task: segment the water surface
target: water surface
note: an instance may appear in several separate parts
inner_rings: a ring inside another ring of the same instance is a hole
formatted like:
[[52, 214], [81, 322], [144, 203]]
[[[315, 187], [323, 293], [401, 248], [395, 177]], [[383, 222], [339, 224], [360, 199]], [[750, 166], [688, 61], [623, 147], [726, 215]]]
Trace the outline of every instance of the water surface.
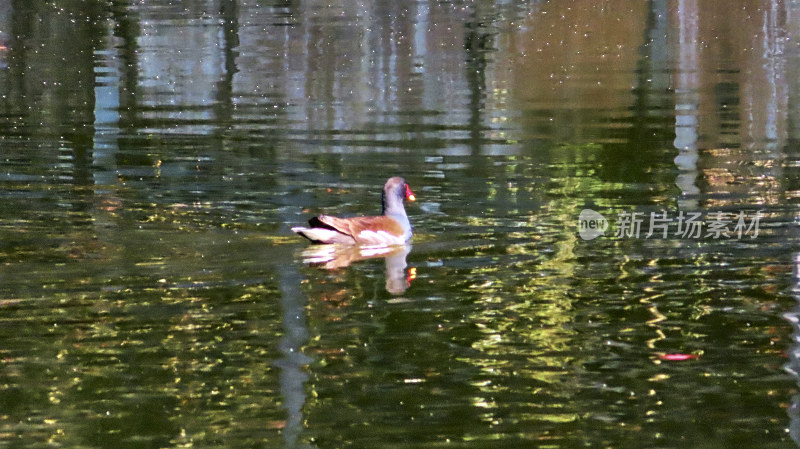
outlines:
[[[800, 441], [798, 261], [800, 10], [793, 2], [747, 0], [725, 9], [700, 1], [402, 2], [66, 2], [25, 4], [0, 0], [0, 445], [7, 447], [554, 447], [796, 447]], [[288, 230], [318, 213], [352, 215], [378, 213], [381, 185], [392, 175], [404, 175], [419, 199], [407, 208], [416, 233], [411, 245], [385, 258], [346, 253], [337, 267], [309, 263], [308, 245]], [[578, 217], [585, 208], [601, 213], [610, 223], [605, 235], [585, 241], [579, 232]], [[700, 212], [704, 227], [701, 237], [675, 234], [678, 215]], [[758, 234], [736, 235], [734, 216], [758, 214]], [[641, 212], [643, 233], [617, 236], [622, 217]], [[670, 217], [669, 235], [647, 235], [651, 214]], [[731, 219], [728, 237], [707, 234], [718, 212]]]

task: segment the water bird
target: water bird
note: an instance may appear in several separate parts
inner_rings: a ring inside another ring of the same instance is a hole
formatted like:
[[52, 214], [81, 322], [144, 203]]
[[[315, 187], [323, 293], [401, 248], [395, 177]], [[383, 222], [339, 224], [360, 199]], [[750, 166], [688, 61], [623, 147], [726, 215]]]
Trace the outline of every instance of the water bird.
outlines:
[[341, 218], [325, 215], [320, 215], [309, 219], [309, 227], [293, 227], [292, 231], [301, 235], [316, 244], [337, 244], [371, 246], [394, 245], [402, 245], [412, 237], [412, 229], [404, 205], [404, 200], [415, 201], [415, 195], [402, 177], [391, 177], [385, 183], [382, 195], [382, 214], [377, 216]]

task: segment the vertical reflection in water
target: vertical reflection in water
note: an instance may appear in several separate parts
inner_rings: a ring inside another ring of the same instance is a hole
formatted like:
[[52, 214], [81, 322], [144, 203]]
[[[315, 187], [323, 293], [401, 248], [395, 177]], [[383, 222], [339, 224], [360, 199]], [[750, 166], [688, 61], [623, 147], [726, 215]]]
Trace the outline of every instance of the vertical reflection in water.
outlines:
[[[798, 302], [793, 311], [785, 314], [786, 319], [791, 322], [794, 331], [792, 337], [793, 345], [788, 351], [789, 361], [786, 366], [786, 370], [800, 383], [800, 253], [794, 253], [793, 273], [793, 278], [794, 282], [793, 293], [794, 298]], [[800, 394], [795, 394], [791, 400], [791, 405], [787, 412], [790, 418], [789, 435], [800, 448]]]
[[[651, 22], [647, 36], [647, 40], [648, 44], [651, 48], [643, 55], [648, 61], [649, 75], [651, 82], [650, 89], [655, 92], [667, 92], [670, 86], [669, 72], [665, 68], [669, 66], [668, 59], [668, 50], [669, 46], [668, 35], [669, 0], [651, 0], [651, 4], [649, 9], [648, 18]], [[650, 105], [654, 109], [659, 105]]]
[[[308, 343], [308, 326], [305, 316], [305, 310], [307, 299], [299, 287], [303, 279], [296, 264], [277, 263], [275, 267], [278, 275], [281, 293], [282, 321], [284, 334], [279, 343], [279, 349], [284, 356], [274, 363], [281, 369], [279, 377], [280, 390], [287, 416], [283, 434], [286, 448], [311, 447], [303, 444], [298, 444], [298, 439], [303, 429], [304, 420], [302, 411], [306, 398], [304, 386], [309, 377], [304, 368], [314, 360], [302, 353], [302, 347]], [[307, 200], [305, 192], [301, 191], [283, 196], [284, 207], [281, 208], [280, 219], [282, 223], [292, 223], [295, 217], [288, 212]], [[288, 256], [277, 260], [286, 260], [291, 258]]]
[[[786, 83], [784, 77], [785, 72], [784, 61], [784, 37], [785, 29], [779, 18], [782, 9], [777, 2], [769, 2], [767, 10], [763, 12], [762, 23], [763, 40], [762, 45], [762, 54], [765, 79], [764, 88], [766, 92], [766, 98], [762, 100], [764, 107], [764, 135], [767, 153], [772, 156], [777, 156], [776, 152], [780, 151], [785, 139], [785, 130], [787, 103]], [[761, 104], [761, 101], [754, 101], [754, 104]]]
[[[238, 5], [236, 1], [230, 0], [220, 1], [219, 12], [222, 22], [224, 70], [221, 77], [216, 86], [217, 97], [214, 106], [216, 120], [222, 124], [232, 123], [234, 111], [233, 86], [234, 76], [238, 72], [237, 63], [239, 40], [239, 34]], [[219, 137], [223, 136], [228, 126], [217, 126], [217, 133]]]
[[92, 161], [94, 167], [92, 171], [94, 184], [102, 189], [106, 189], [116, 183], [115, 168], [116, 155], [118, 151], [120, 91], [120, 75], [118, 63], [120, 55], [114, 43], [113, 30], [109, 29], [96, 52], [100, 57], [100, 61], [95, 68], [95, 75], [94, 136], [94, 144]]
[[[784, 49], [786, 61], [787, 99], [787, 135], [791, 141], [796, 142], [800, 135], [800, 102], [798, 98], [800, 95], [800, 47], [796, 45], [794, 46], [788, 46]], [[787, 6], [785, 29], [788, 36], [800, 36], [800, 2], [795, 2]]]
[[10, 1], [0, 1], [0, 71], [9, 67], [6, 59], [9, 45], [10, 45], [9, 41], [10, 37], [8, 31], [11, 27], [11, 21], [13, 9]]
[[427, 36], [429, 25], [430, 8], [428, 4], [424, 2], [417, 3], [416, 18], [413, 25], [414, 45], [414, 64], [417, 65], [420, 70], [424, 70], [424, 66], [423, 63], [426, 55], [427, 45]]
[[698, 89], [700, 85], [698, 66], [699, 55], [697, 46], [698, 32], [698, 0], [678, 0], [677, 20], [678, 36], [679, 41], [677, 45], [678, 56], [675, 77], [675, 94], [676, 98], [675, 115], [675, 134], [674, 147], [680, 151], [673, 161], [680, 171], [676, 179], [676, 183], [683, 193], [683, 198], [679, 199], [679, 207], [683, 209], [694, 209], [697, 205], [697, 199], [692, 197], [699, 193], [699, 189], [696, 183], [698, 172], [697, 166], [698, 156], [697, 146], [698, 136], [698, 112], [699, 96]]
[[485, 172], [485, 160], [481, 157], [481, 150], [483, 146], [483, 116], [486, 93], [486, 70], [488, 65], [486, 49], [492, 47], [492, 36], [486, 29], [486, 24], [481, 21], [483, 10], [478, 3], [469, 22], [465, 23], [464, 50], [466, 54], [465, 76], [469, 92], [469, 102], [468, 106], [469, 116], [468, 126], [469, 132], [469, 143], [471, 158], [469, 174], [474, 180], [489, 179]]
[[140, 20], [136, 8], [127, 8], [122, 11], [113, 8], [114, 36], [117, 43], [114, 47], [119, 57], [119, 72], [121, 77], [120, 82], [118, 99], [120, 106], [118, 110], [119, 118], [118, 128], [124, 130], [128, 129], [135, 130], [136, 116], [139, 110], [138, 79], [141, 49], [138, 44], [138, 37], [141, 33], [140, 26]]
[[284, 429], [284, 441], [287, 448], [297, 447], [297, 440], [302, 430], [303, 422], [302, 408], [305, 402], [304, 385], [308, 377], [303, 367], [310, 363], [311, 359], [300, 351], [302, 347], [306, 342], [308, 337], [307, 325], [304, 314], [305, 301], [299, 287], [302, 278], [294, 265], [278, 264], [277, 268], [280, 280], [281, 298], [281, 304], [283, 311], [283, 323], [284, 335], [279, 344], [279, 348], [284, 357], [275, 364], [282, 369], [279, 378], [281, 393], [287, 413], [287, 419]]

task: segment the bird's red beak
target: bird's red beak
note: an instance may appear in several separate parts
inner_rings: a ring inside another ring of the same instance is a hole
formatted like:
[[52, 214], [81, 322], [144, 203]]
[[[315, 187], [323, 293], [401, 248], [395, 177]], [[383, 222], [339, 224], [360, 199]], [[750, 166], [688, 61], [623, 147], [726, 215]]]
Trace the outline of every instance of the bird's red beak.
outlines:
[[412, 201], [412, 202], [416, 200], [416, 198], [414, 194], [408, 185], [405, 186], [406, 191], [405, 194], [407, 200]]

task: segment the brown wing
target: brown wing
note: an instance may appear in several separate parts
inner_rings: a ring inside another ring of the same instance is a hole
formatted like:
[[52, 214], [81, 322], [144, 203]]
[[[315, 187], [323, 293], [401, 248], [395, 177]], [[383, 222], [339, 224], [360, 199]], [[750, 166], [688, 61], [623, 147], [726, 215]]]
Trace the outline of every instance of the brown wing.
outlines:
[[321, 223], [339, 232], [350, 236], [359, 244], [375, 244], [398, 243], [379, 240], [375, 240], [376, 234], [380, 235], [384, 233], [392, 236], [397, 239], [402, 239], [404, 231], [401, 225], [395, 220], [387, 216], [358, 217], [348, 218], [341, 218], [324, 215], [319, 215], [316, 219]]

